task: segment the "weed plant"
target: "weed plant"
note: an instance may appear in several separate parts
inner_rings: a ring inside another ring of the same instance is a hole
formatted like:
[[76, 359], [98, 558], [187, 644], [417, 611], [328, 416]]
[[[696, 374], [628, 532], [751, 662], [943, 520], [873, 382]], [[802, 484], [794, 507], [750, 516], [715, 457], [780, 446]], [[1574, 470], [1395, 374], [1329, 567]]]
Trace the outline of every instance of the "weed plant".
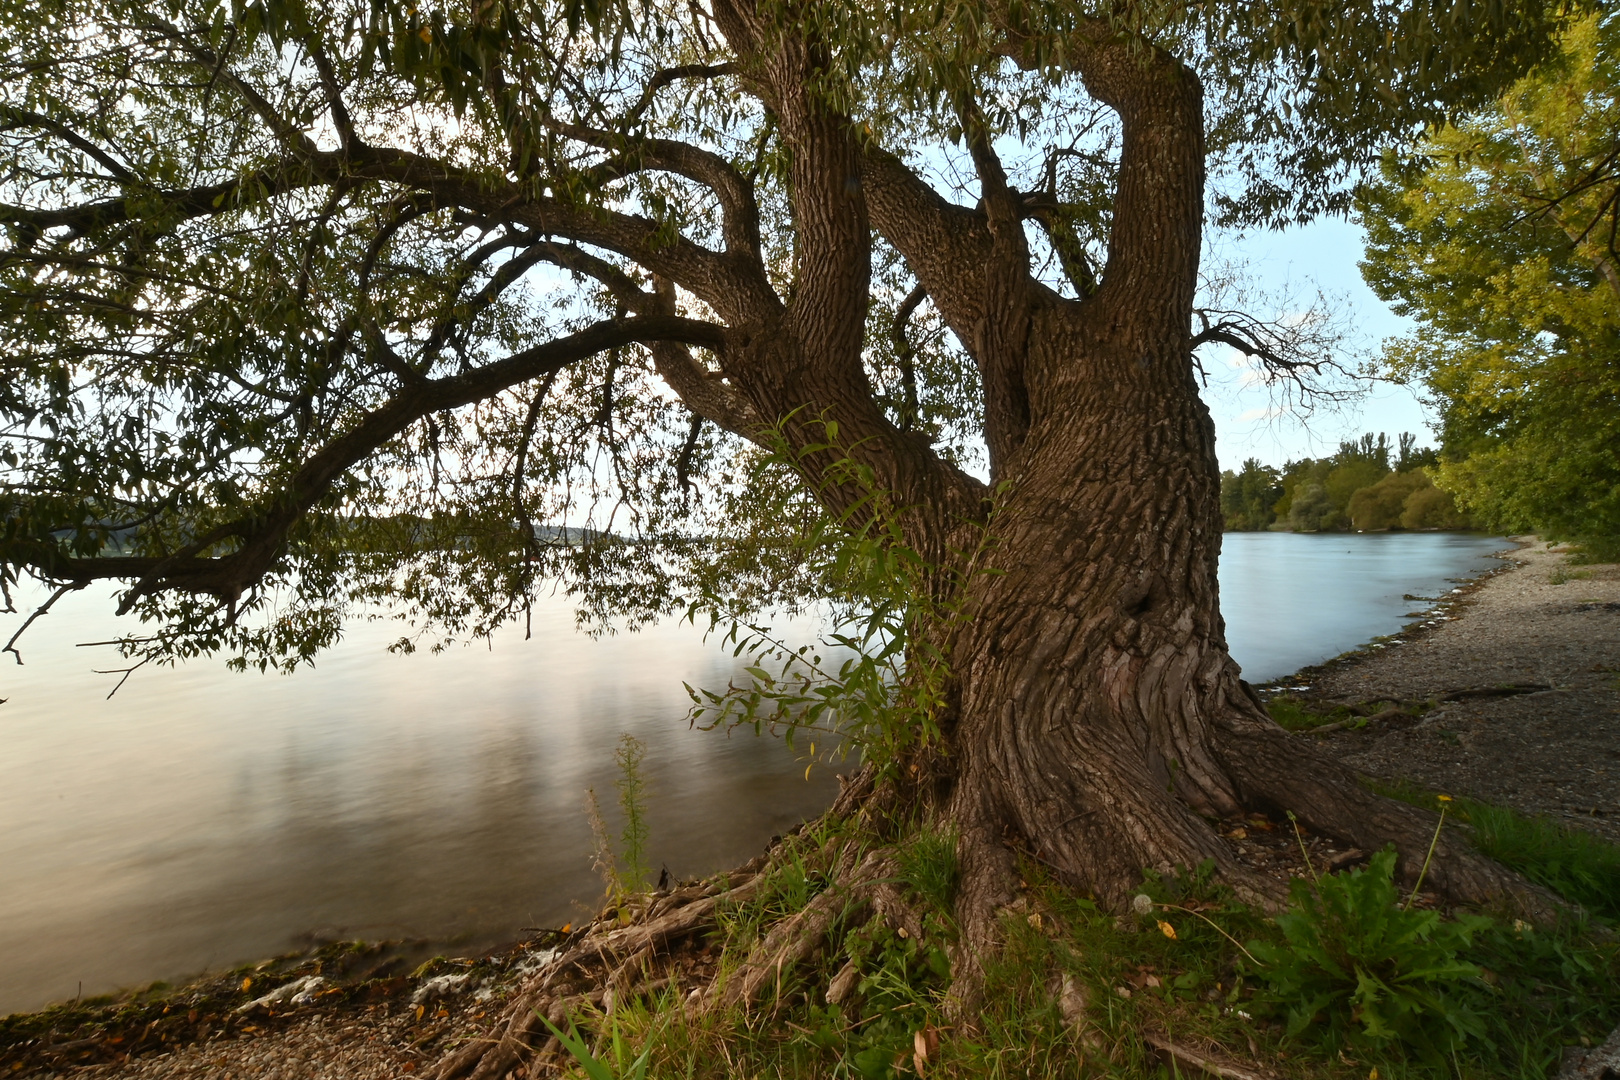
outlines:
[[[949, 958], [957, 947], [951, 913], [956, 876], [952, 838], [922, 829], [901, 844], [897, 883], [925, 923], [919, 940], [861, 912], [837, 927], [818, 962], [788, 971], [752, 1012], [687, 1013], [677, 992], [621, 1003], [611, 1018], [578, 1017], [583, 1028], [601, 1031], [593, 1055], [634, 1064], [648, 1051], [648, 1077], [885, 1080], [905, 1078], [1165, 1078], [1179, 1076], [1141, 1036], [1151, 1030], [1191, 1046], [1222, 1046], [1230, 1058], [1256, 1060], [1304, 1080], [1364, 1080], [1374, 1068], [1383, 1080], [1525, 1080], [1556, 1075], [1563, 1046], [1602, 1039], [1620, 1018], [1620, 946], [1576, 919], [1546, 929], [1476, 916], [1457, 922], [1433, 912], [1403, 911], [1387, 862], [1328, 878], [1276, 920], [1248, 906], [1214, 881], [1210, 867], [1146, 878], [1133, 912], [1120, 917], [1050, 878], [1036, 861], [1021, 866], [1023, 889], [1002, 920], [1003, 949], [987, 967], [984, 1002], [976, 1032], [959, 1031], [948, 1019]], [[785, 857], [751, 898], [728, 909], [716, 934], [723, 972], [735, 968], [765, 926], [802, 908], [827, 887], [821, 861], [834, 844], [853, 838], [840, 825], [822, 824], [790, 839]], [[1341, 994], [1322, 1001], [1310, 965], [1346, 946], [1330, 939], [1334, 922], [1360, 928], [1362, 963], [1381, 941], [1389, 968], [1370, 967], [1382, 982], [1444, 1001], [1445, 1012], [1381, 1019], [1391, 1037], [1351, 1038], [1368, 1027], [1367, 1006], [1389, 1012], [1391, 998]], [[825, 1001], [829, 982], [852, 960], [861, 972], [852, 994], [835, 1005]], [[1301, 1024], [1289, 1020], [1309, 1008], [1313, 991], [1320, 1006]], [[1300, 991], [1291, 997], [1284, 986], [1290, 966]]]
[[640, 769], [646, 750], [645, 744], [626, 732], [621, 737], [615, 752], [615, 758], [620, 774], [616, 783], [624, 823], [620, 838], [619, 865], [621, 887], [633, 891], [640, 891], [648, 887], [650, 870], [647, 854], [649, 828], [645, 812], [645, 780]]
[[[1506, 808], [1460, 797], [1450, 801], [1452, 818], [1469, 827], [1469, 839], [1480, 852], [1546, 887], [1600, 919], [1612, 923], [1620, 922], [1620, 848], [1594, 835], [1541, 816], [1531, 816]], [[1415, 805], [1438, 810], [1441, 796], [1410, 784], [1378, 784], [1373, 787], [1381, 793]]]
[[619, 775], [615, 782], [623, 824], [616, 851], [594, 789], [586, 789], [585, 810], [592, 835], [592, 865], [604, 882], [606, 898], [625, 914], [624, 901], [647, 888], [650, 880], [647, 844], [650, 831], [645, 808], [645, 781], [640, 768], [646, 752], [645, 744], [627, 732], [620, 737], [614, 753]]
[[1491, 920], [1469, 914], [1445, 921], [1437, 911], [1415, 909], [1400, 902], [1393, 876], [1397, 852], [1389, 848], [1373, 856], [1368, 866], [1310, 881], [1298, 878], [1292, 884], [1290, 909], [1274, 920], [1282, 940], [1251, 942], [1252, 973], [1265, 989], [1256, 999], [1259, 1007], [1285, 1018], [1285, 1034], [1296, 1039], [1309, 1027], [1321, 1024], [1314, 1037], [1335, 1051], [1344, 1047], [1381, 1048], [1400, 1042], [1422, 1053], [1444, 1057], [1468, 1042], [1485, 1038], [1484, 1023], [1462, 988], [1482, 982], [1481, 968], [1459, 957]]

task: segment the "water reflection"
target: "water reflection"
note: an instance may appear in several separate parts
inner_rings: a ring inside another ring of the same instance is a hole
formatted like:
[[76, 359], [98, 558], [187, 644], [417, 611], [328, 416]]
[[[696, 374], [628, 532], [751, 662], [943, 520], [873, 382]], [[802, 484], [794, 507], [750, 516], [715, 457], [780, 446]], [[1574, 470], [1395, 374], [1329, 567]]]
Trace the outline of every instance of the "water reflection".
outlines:
[[589, 867], [584, 791], [595, 786], [613, 825], [613, 745], [626, 730], [647, 742], [652, 859], [681, 877], [728, 867], [761, 849], [771, 836], [822, 809], [837, 789], [829, 769], [811, 772], [777, 741], [686, 730], [683, 680], [723, 686], [740, 663], [675, 625], [597, 642], [577, 635], [562, 604], [536, 617], [534, 641], [498, 635], [494, 650], [457, 649], [440, 656], [386, 655], [387, 628], [363, 626], [314, 671], [286, 677], [231, 674], [210, 661], [137, 675], [110, 703], [101, 700], [111, 684], [88, 671], [100, 663], [72, 643], [111, 637], [107, 600], [79, 594], [28, 632], [24, 668], [5, 668], [0, 711], [0, 1013], [85, 994], [274, 954], [311, 935], [415, 936], [457, 940], [467, 949], [508, 939], [519, 926], [561, 923], [601, 891]]
[[[723, 686], [741, 665], [688, 627], [666, 626], [597, 642], [575, 634], [564, 604], [536, 611], [533, 641], [515, 632], [498, 636], [494, 646], [399, 658], [384, 652], [390, 628], [362, 624], [315, 669], [291, 677], [231, 674], [215, 660], [138, 674], [108, 703], [111, 679], [90, 674], [106, 657], [73, 644], [117, 636], [111, 602], [88, 591], [67, 598], [24, 639], [25, 667], [0, 664], [0, 795], [0, 1013], [112, 989], [270, 956], [312, 935], [454, 938], [466, 950], [508, 939], [517, 927], [561, 923], [601, 889], [590, 873], [583, 793], [593, 785], [612, 812], [613, 745], [626, 730], [646, 741], [652, 861], [683, 877], [732, 866], [760, 850], [770, 836], [823, 809], [837, 788], [829, 769], [811, 772], [777, 741], [687, 731], [683, 682]], [[1501, 542], [1470, 536], [1305, 536], [1231, 533], [1221, 571], [1231, 647], [1252, 681], [1281, 675], [1400, 626], [1404, 592], [1432, 594], [1449, 579], [1478, 571]], [[21, 621], [0, 618], [5, 637]]]

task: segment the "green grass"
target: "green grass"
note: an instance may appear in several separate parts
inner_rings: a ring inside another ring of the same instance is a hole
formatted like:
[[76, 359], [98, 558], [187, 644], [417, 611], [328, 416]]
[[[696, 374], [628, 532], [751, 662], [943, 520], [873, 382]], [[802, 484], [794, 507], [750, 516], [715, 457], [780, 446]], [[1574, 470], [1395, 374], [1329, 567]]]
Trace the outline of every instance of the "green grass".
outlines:
[[1327, 709], [1322, 709], [1302, 699], [1289, 695], [1278, 695], [1267, 701], [1267, 709], [1273, 720], [1286, 730], [1293, 732], [1307, 731], [1329, 723], [1358, 719], [1348, 710], [1341, 706]]
[[[1285, 1009], [1267, 1003], [1239, 941], [1288, 945], [1275, 922], [1213, 883], [1207, 871], [1147, 878], [1141, 890], [1160, 906], [1146, 913], [1119, 916], [1054, 881], [1033, 861], [1020, 867], [1024, 886], [1002, 920], [1003, 951], [986, 969], [986, 992], [977, 1032], [952, 1028], [944, 1002], [955, 935], [950, 906], [956, 871], [949, 838], [921, 831], [902, 843], [897, 881], [925, 922], [922, 940], [903, 936], [869, 912], [851, 913], [814, 963], [784, 972], [754, 1013], [688, 1013], [676, 991], [618, 1006], [612, 1023], [597, 1015], [577, 1017], [598, 1058], [605, 1058], [616, 1029], [628, 1060], [650, 1048], [648, 1076], [695, 1079], [772, 1077], [781, 1080], [887, 1080], [914, 1077], [917, 1046], [927, 1050], [923, 1073], [928, 1078], [1105, 1078], [1155, 1080], [1179, 1077], [1142, 1037], [1153, 1030], [1189, 1045], [1219, 1043], [1231, 1057], [1303, 1080], [1364, 1080], [1373, 1067], [1384, 1080], [1523, 1080], [1555, 1075], [1564, 1046], [1603, 1038], [1620, 1017], [1620, 946], [1576, 920], [1549, 929], [1495, 921], [1477, 929], [1457, 958], [1480, 969], [1454, 991], [1481, 1020], [1483, 1037], [1473, 1037], [1442, 1060], [1405, 1044], [1348, 1049], [1323, 1039], [1327, 1024], [1310, 1024], [1292, 1039], [1284, 1034]], [[724, 948], [723, 970], [735, 966], [768, 922], [813, 899], [827, 886], [819, 866], [838, 836], [824, 832], [794, 838], [794, 853], [751, 900], [730, 912], [715, 942]], [[827, 984], [853, 959], [861, 972], [855, 993], [837, 1005], [825, 1002]], [[1069, 1002], [1086, 1001], [1078, 1027], [1064, 1013], [1065, 985]]]
[[1464, 799], [1464, 812], [1474, 829], [1476, 846], [1485, 854], [1517, 870], [1604, 919], [1620, 922], [1620, 848], [1581, 830], [1569, 828], [1542, 817], [1528, 817], [1506, 809]]
[[[1606, 921], [1620, 923], [1620, 848], [1594, 835], [1543, 816], [1533, 816], [1459, 796], [1451, 804], [1451, 818], [1470, 827], [1470, 840], [1479, 851]], [[1437, 794], [1410, 785], [1376, 785], [1375, 790], [1415, 805], [1439, 809]]]

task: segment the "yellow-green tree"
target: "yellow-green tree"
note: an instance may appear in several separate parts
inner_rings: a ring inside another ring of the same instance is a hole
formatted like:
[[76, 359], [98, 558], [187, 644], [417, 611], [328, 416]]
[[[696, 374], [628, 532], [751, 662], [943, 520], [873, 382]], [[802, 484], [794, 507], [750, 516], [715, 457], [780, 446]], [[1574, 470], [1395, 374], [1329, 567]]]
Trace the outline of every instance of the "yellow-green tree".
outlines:
[[1392, 375], [1426, 385], [1441, 414], [1443, 459], [1437, 478], [1473, 517], [1489, 527], [1578, 539], [1599, 550], [1620, 547], [1620, 259], [1616, 250], [1620, 181], [1620, 78], [1616, 49], [1620, 17], [1593, 15], [1566, 32], [1559, 56], [1520, 81], [1492, 108], [1467, 123], [1437, 129], [1412, 159], [1386, 164], [1383, 182], [1367, 191], [1362, 209], [1370, 240], [1363, 273], [1378, 294], [1421, 323], [1416, 332], [1389, 345], [1384, 359]]

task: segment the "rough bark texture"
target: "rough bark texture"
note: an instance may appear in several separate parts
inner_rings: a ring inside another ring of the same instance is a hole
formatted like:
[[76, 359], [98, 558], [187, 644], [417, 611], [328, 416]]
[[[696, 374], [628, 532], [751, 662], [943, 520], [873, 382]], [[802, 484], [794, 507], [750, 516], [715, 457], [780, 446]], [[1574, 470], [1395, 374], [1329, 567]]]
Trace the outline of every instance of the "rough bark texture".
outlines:
[[[1025, 232], [1031, 204], [1010, 183], [970, 94], [957, 103], [981, 197], [973, 207], [949, 203], [900, 157], [881, 148], [817, 90], [843, 76], [807, 5], [712, 0], [712, 17], [734, 59], [724, 67], [767, 111], [785, 147], [795, 255], [791, 288], [780, 296], [763, 261], [752, 181], [708, 149], [546, 120], [557, 137], [604, 149], [635, 143], [614, 169], [666, 171], [710, 190], [722, 211], [723, 250], [710, 250], [626, 209], [576, 205], [527, 176], [509, 185], [410, 153], [346, 143], [342, 152], [300, 149], [299, 187], [359, 179], [388, 183], [481, 220], [518, 225], [537, 239], [525, 255], [599, 280], [629, 314], [459, 374], [431, 380], [407, 368], [398, 393], [310, 455], [273, 514], [246, 514], [166, 559], [55, 559], [46, 569], [71, 588], [99, 577], [144, 575], [136, 591], [184, 587], [232, 597], [273, 563], [295, 521], [325, 496], [340, 475], [423, 417], [528, 383], [605, 349], [645, 343], [670, 387], [698, 416], [769, 445], [761, 427], [779, 424], [803, 476], [834, 515], [873, 513], [862, 492], [829, 467], [847, 452], [903, 510], [904, 539], [932, 564], [967, 618], [949, 632], [952, 706], [941, 745], [907, 788], [864, 778], [835, 812], [862, 812], [875, 830], [921, 809], [960, 835], [958, 1001], [970, 1012], [982, 958], [995, 948], [1000, 910], [1013, 894], [1015, 852], [1032, 851], [1070, 884], [1117, 906], [1132, 894], [1144, 871], [1212, 862], [1240, 892], [1264, 901], [1278, 889], [1237, 866], [1210, 823], [1249, 809], [1292, 812], [1311, 829], [1368, 851], [1394, 841], [1410, 878], [1429, 843], [1435, 816], [1367, 793], [1343, 767], [1272, 723], [1227, 654], [1216, 577], [1221, 528], [1213, 426], [1194, 383], [1191, 330], [1205, 200], [1203, 88], [1184, 63], [1103, 23], [1078, 22], [1059, 50], [1025, 32], [1009, 5], [989, 34], [1008, 60], [1028, 68], [1060, 62], [1121, 119], [1122, 140], [1106, 261], [1097, 286], [1070, 300], [1035, 279]], [[968, 476], [884, 412], [864, 368], [874, 232], [894, 247], [980, 371], [992, 484]], [[581, 939], [521, 1001], [503, 1037], [440, 1075], [497, 1075], [538, 1038], [533, 1016], [580, 992], [558, 981], [589, 970], [615, 992], [669, 940], [706, 931], [722, 898], [711, 893]], [[769, 936], [718, 1001], [742, 1005], [758, 997], [774, 972], [809, 955], [850, 903], [896, 908], [879, 857], [840, 866], [830, 892]], [[1442, 839], [1428, 880], [1455, 901], [1478, 902], [1509, 894], [1535, 909], [1543, 895], [1449, 839]], [[992, 574], [966, 574], [959, 561], [990, 520]], [[225, 196], [205, 188], [173, 199], [176, 214], [204, 215]], [[714, 322], [677, 315], [677, 287], [705, 305]], [[74, 225], [78, 217], [13, 215], [42, 226]], [[825, 449], [826, 421], [836, 421], [842, 450]], [[242, 541], [230, 556], [206, 553], [225, 537]]]
[[[792, 151], [793, 207], [799, 246], [796, 291], [789, 302], [739, 307], [719, 356], [725, 379], [754, 418], [793, 417], [784, 432], [797, 449], [822, 437], [813, 420], [825, 415], [906, 513], [907, 542], [943, 566], [969, 616], [949, 633], [953, 703], [941, 748], [897, 779], [861, 774], [830, 813], [857, 816], [879, 837], [919, 809], [959, 835], [958, 931], [953, 996], [965, 1024], [975, 1015], [984, 959], [996, 949], [1002, 909], [1015, 898], [1017, 851], [1032, 852], [1075, 888], [1123, 907], [1149, 868], [1168, 871], [1210, 860], [1243, 897], [1275, 903], [1283, 886], [1243, 869], [1217, 835], [1212, 822], [1248, 811], [1293, 812], [1308, 828], [1366, 850], [1397, 843], [1405, 877], [1414, 877], [1434, 831], [1435, 816], [1366, 792], [1351, 773], [1273, 723], [1227, 653], [1216, 578], [1221, 531], [1213, 424], [1196, 391], [1190, 347], [1204, 196], [1202, 91], [1191, 71], [1163, 52], [1122, 42], [1105, 26], [1080, 26], [1065, 55], [1093, 95], [1119, 112], [1124, 136], [1109, 253], [1100, 286], [1081, 300], [1064, 299], [1031, 277], [1022, 206], [969, 108], [962, 118], [983, 194], [976, 209], [948, 204], [897, 157], [855, 139], [850, 126], [808, 91], [825, 58], [745, 0], [716, 0], [715, 17], [746, 71], [745, 85], [771, 108]], [[954, 469], [878, 409], [861, 363], [873, 230], [893, 244], [980, 369], [994, 490]], [[882, 849], [832, 861], [829, 887], [801, 911], [768, 930], [729, 979], [687, 999], [691, 1008], [752, 1007], [787, 970], [817, 953], [838, 921], [872, 905], [898, 926], [916, 921], [891, 885], [892, 858]], [[672, 937], [708, 926], [714, 896], [632, 928], [608, 931], [559, 962], [523, 1007], [542, 1007], [550, 981], [606, 955], [631, 957], [606, 977], [610, 987]], [[1450, 838], [1441, 838], [1428, 881], [1455, 901], [1481, 902], [1506, 895], [1539, 910], [1545, 896]], [[995, 500], [991, 574], [953, 576], [950, 559]], [[826, 483], [827, 453], [806, 454], [799, 466], [835, 514], [862, 494]], [[1035, 50], [1008, 20], [1003, 48], [1016, 63], [1031, 64]], [[532, 1026], [517, 1019], [491, 1059], [504, 1066]], [[723, 410], [693, 389], [692, 406], [712, 418]], [[672, 386], [700, 385], [670, 357]]]

